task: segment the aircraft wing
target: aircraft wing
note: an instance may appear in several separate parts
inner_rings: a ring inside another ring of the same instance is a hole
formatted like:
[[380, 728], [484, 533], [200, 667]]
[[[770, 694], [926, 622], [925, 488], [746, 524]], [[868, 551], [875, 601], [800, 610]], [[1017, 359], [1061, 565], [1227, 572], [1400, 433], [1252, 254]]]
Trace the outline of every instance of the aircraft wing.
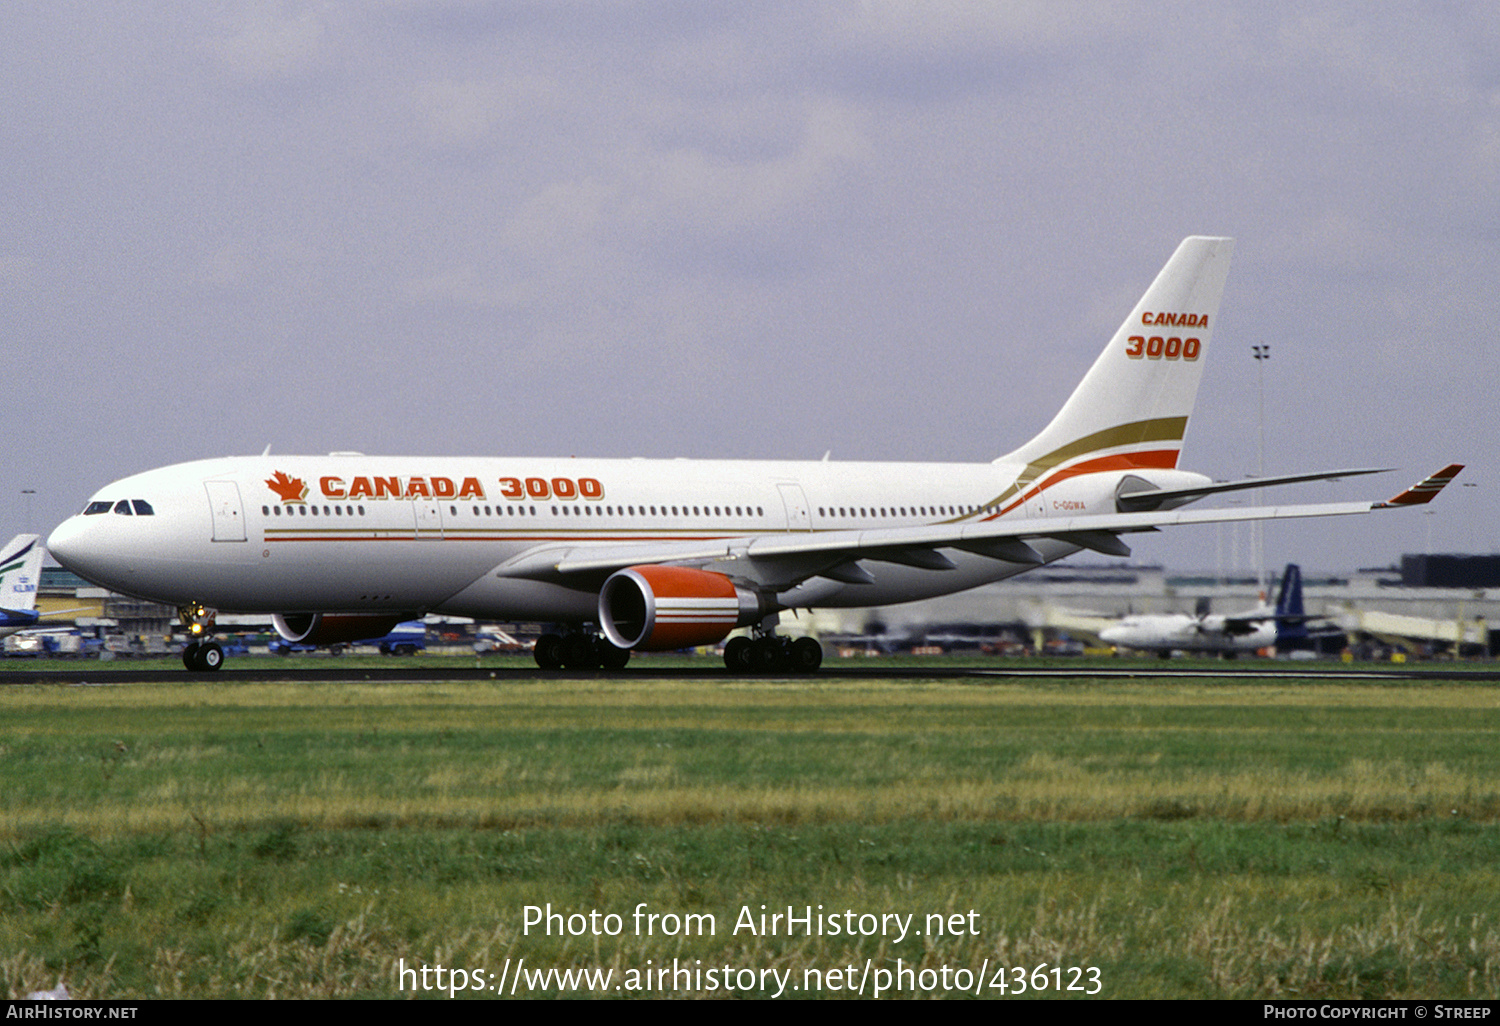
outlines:
[[1263, 615], [1245, 615], [1229, 616], [1224, 618], [1224, 631], [1230, 634], [1247, 634], [1252, 633], [1265, 623], [1272, 622], [1279, 624], [1304, 625], [1308, 623], [1330, 619], [1326, 616], [1314, 614], [1297, 614], [1293, 615], [1270, 612]]
[[1152, 511], [1060, 517], [995, 519], [987, 521], [843, 531], [777, 533], [716, 539], [609, 544], [561, 545], [532, 550], [495, 569], [497, 576], [541, 579], [607, 573], [632, 566], [651, 564], [701, 565], [731, 560], [744, 562], [744, 576], [766, 584], [786, 585], [817, 575], [851, 583], [866, 583], [874, 579], [857, 561], [889, 562], [933, 570], [951, 569], [954, 565], [940, 549], [958, 549], [1017, 564], [1035, 565], [1045, 561], [1027, 540], [1051, 539], [1110, 555], [1127, 556], [1131, 551], [1118, 536], [1176, 526], [1353, 515], [1429, 501], [1463, 468], [1453, 464], [1388, 500], [1222, 509]]

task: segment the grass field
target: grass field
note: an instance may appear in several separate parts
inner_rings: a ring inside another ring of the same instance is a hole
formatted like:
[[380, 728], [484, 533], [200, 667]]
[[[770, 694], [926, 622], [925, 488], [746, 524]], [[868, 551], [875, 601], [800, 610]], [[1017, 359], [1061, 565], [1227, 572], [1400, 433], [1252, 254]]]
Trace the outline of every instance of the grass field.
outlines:
[[[64, 980], [79, 997], [397, 995], [455, 980], [400, 969], [462, 968], [466, 996], [575, 992], [579, 983], [524, 975], [536, 969], [610, 971], [606, 996], [800, 993], [880, 983], [901, 994], [1000, 996], [997, 981], [1113, 997], [1500, 997], [1500, 688], [1477, 684], [958, 682], [647, 680], [392, 684], [207, 683], [171, 672], [160, 684], [0, 686], [0, 980], [10, 996]], [[744, 928], [788, 906], [823, 929]], [[528, 926], [526, 907], [550, 908], [558, 919]]]

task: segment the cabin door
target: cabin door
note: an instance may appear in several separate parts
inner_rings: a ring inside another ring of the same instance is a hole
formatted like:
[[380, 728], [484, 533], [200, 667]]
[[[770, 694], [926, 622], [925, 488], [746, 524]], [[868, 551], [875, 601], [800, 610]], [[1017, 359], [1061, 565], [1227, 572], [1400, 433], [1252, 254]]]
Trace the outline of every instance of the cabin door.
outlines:
[[788, 531], [811, 531], [810, 513], [806, 498], [799, 484], [793, 483], [779, 483], [778, 487], [786, 514]]
[[217, 542], [243, 542], [247, 539], [239, 490], [234, 481], [206, 481], [205, 485], [212, 513], [212, 541]]

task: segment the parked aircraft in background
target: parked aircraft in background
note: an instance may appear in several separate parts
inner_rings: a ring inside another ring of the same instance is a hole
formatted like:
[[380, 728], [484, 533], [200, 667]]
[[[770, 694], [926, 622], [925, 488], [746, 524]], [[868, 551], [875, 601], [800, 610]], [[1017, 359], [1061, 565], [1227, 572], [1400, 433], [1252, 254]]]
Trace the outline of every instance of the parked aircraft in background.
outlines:
[[1309, 636], [1307, 622], [1324, 618], [1306, 616], [1304, 608], [1300, 567], [1288, 563], [1282, 578], [1276, 604], [1232, 615], [1216, 615], [1209, 612], [1207, 599], [1200, 600], [1195, 614], [1137, 614], [1124, 617], [1118, 623], [1099, 632], [1100, 639], [1107, 645], [1159, 653], [1166, 658], [1176, 651], [1232, 656], [1277, 647], [1295, 647], [1295, 641], [1305, 641]]
[[0, 552], [0, 638], [37, 625], [40, 615], [35, 609], [38, 588], [45, 551], [38, 534], [21, 534], [12, 539]]
[[1183, 505], [1212, 493], [1369, 473], [1338, 471], [1222, 483], [1177, 467], [1227, 275], [1232, 239], [1195, 237], [1183, 241], [1051, 423], [1028, 443], [993, 462], [962, 464], [403, 457], [353, 455], [236, 457], [181, 464], [128, 477], [104, 487], [48, 540], [55, 559], [78, 575], [119, 592], [175, 604], [196, 640], [183, 655], [190, 669], [218, 669], [224, 653], [212, 639], [216, 610], [271, 613], [283, 638], [320, 644], [378, 636], [403, 620], [434, 612], [486, 620], [532, 620], [569, 625], [537, 642], [534, 656], [541, 667], [624, 666], [631, 650], [669, 650], [718, 642], [739, 626], [753, 631], [726, 644], [725, 661], [732, 669], [813, 670], [823, 659], [818, 641], [777, 635], [778, 614], [787, 609], [884, 605], [959, 592], [1086, 550], [1128, 555], [1122, 535], [1177, 525], [1356, 514], [1427, 502], [1461, 469], [1453, 465], [1387, 501], [1184, 511]]

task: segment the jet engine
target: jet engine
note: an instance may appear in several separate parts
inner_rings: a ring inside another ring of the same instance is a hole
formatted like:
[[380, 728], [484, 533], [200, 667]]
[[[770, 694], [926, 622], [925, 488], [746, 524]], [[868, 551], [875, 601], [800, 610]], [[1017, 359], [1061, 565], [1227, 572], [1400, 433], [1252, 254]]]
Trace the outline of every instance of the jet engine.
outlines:
[[759, 622], [769, 611], [760, 596], [722, 574], [689, 568], [657, 565], [642, 565], [618, 571], [606, 581], [599, 595], [599, 624], [611, 643], [619, 648], [662, 651], [716, 643], [735, 628]]
[[279, 635], [288, 642], [312, 645], [331, 645], [382, 637], [387, 634], [399, 623], [411, 618], [410, 615], [368, 614], [314, 614], [277, 614], [272, 618], [275, 628]]

